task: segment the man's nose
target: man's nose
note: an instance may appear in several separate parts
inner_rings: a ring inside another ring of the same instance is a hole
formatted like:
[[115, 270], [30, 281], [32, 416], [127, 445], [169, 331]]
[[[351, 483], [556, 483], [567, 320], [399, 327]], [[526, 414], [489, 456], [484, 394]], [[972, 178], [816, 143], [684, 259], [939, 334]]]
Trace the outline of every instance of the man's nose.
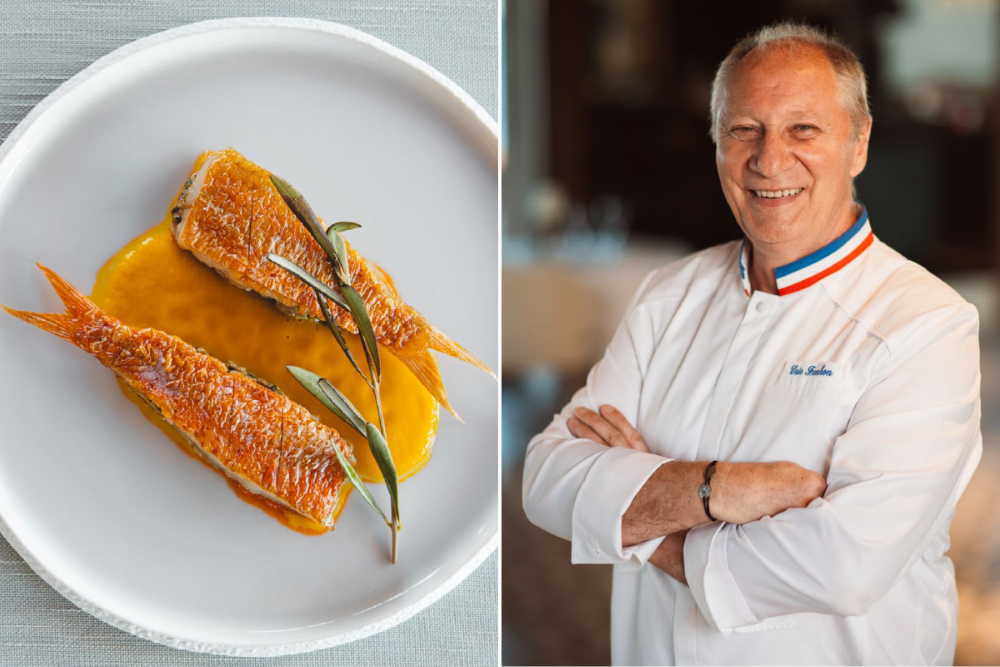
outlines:
[[763, 176], [768, 178], [776, 176], [791, 168], [796, 161], [786, 140], [781, 134], [768, 132], [760, 139], [757, 148], [750, 161], [750, 168]]

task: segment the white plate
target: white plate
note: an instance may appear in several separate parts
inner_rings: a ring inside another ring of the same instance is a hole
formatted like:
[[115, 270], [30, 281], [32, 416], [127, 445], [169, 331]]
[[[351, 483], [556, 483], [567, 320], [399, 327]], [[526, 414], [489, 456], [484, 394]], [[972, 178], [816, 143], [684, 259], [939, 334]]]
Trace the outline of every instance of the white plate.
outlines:
[[[159, 221], [200, 150], [231, 146], [297, 185], [323, 216], [364, 222], [357, 245], [390, 270], [407, 301], [493, 368], [498, 368], [497, 283], [497, 136], [495, 124], [467, 95], [430, 67], [374, 38], [336, 24], [305, 20], [241, 19], [192, 25], [140, 40], [104, 58], [62, 86], [23, 121], [0, 150], [0, 302], [23, 310], [62, 311], [34, 262], [42, 261], [88, 292], [102, 263], [130, 240]], [[297, 534], [236, 497], [219, 476], [185, 456], [121, 394], [111, 373], [79, 349], [0, 313], [0, 530], [37, 573], [73, 602], [103, 620], [142, 637], [184, 649], [227, 654], [278, 655], [326, 647], [376, 633], [409, 617], [450, 590], [496, 548], [498, 522], [498, 385], [486, 375], [452, 359], [441, 359], [443, 379], [465, 426], [443, 413], [432, 460], [423, 471], [400, 487], [403, 516], [399, 565], [387, 565], [387, 530], [361, 501], [353, 497], [334, 532], [317, 538]]]

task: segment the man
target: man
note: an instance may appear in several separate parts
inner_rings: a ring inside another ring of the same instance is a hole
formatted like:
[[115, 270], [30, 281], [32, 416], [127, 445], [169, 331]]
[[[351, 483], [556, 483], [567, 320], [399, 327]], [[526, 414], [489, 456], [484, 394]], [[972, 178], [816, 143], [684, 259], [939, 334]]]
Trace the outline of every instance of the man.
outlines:
[[853, 180], [865, 166], [871, 127], [864, 74], [855, 56], [840, 43], [807, 26], [785, 24], [764, 29], [736, 45], [718, 70], [712, 96], [712, 131], [722, 189], [745, 239], [703, 251], [647, 276], [603, 358], [567, 407], [528, 445], [523, 496], [526, 514], [538, 526], [571, 541], [573, 563], [613, 563], [612, 658], [616, 664], [946, 664], [953, 662], [958, 601], [951, 562], [945, 555], [954, 508], [980, 459], [978, 313], [947, 286], [873, 237], [866, 210], [854, 201]]

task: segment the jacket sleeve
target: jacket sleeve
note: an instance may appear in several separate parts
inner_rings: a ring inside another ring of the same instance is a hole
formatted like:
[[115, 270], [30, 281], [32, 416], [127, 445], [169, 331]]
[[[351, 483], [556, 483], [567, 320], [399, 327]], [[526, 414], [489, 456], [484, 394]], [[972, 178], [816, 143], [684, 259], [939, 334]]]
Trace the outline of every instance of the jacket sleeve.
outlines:
[[909, 334], [889, 356], [856, 406], [845, 433], [833, 444], [826, 494], [809, 505], [744, 525], [714, 524], [690, 530], [684, 546], [685, 572], [697, 605], [707, 620], [724, 633], [772, 618], [806, 611], [843, 616], [864, 614], [909, 570], [947, 526], [981, 456], [978, 315], [973, 307], [965, 303], [935, 314]]
[[545, 430], [530, 441], [526, 453], [523, 486], [523, 506], [528, 517], [536, 526], [571, 542], [572, 563], [604, 563], [639, 567], [650, 557], [663, 538], [659, 538], [626, 548], [621, 541], [622, 517], [638, 491], [657, 468], [671, 459], [626, 448], [609, 447], [571, 436], [566, 423], [577, 407], [583, 406], [596, 411], [603, 404], [613, 404], [632, 424], [636, 424], [644, 370], [654, 347], [653, 334], [638, 302], [644, 286], [650, 281], [648, 276], [617, 330], [602, 359], [589, 373], [586, 386], [579, 390]]

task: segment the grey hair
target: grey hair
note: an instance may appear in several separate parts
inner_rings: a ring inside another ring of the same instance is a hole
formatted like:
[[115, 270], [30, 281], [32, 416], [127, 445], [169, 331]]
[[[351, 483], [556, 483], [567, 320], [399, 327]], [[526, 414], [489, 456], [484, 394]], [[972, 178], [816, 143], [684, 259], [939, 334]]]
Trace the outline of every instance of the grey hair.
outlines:
[[866, 75], [859, 59], [843, 42], [818, 28], [806, 24], [791, 22], [783, 22], [762, 28], [739, 41], [720, 64], [712, 84], [711, 105], [711, 135], [713, 142], [718, 143], [720, 112], [726, 97], [730, 78], [739, 63], [752, 53], [765, 53], [776, 47], [793, 48], [804, 46], [817, 48], [826, 55], [834, 69], [841, 98], [851, 117], [854, 139], [859, 137], [866, 122], [871, 117], [868, 100]]

